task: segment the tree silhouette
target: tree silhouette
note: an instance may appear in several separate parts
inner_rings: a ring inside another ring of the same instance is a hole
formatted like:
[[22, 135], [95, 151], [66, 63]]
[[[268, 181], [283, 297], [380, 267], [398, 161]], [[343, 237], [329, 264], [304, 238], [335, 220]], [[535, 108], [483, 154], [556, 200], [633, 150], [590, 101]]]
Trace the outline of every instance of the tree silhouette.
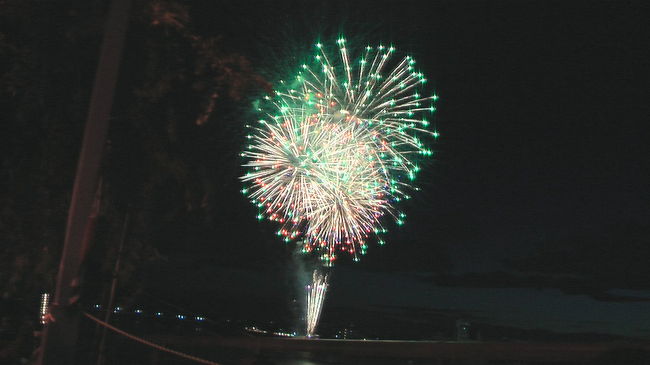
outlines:
[[[84, 295], [96, 301], [109, 278], [116, 252], [117, 240], [124, 216], [129, 209], [133, 218], [121, 272], [122, 282], [138, 283], [127, 279], [140, 276], [145, 263], [161, 257], [156, 248], [161, 238], [159, 227], [191, 217], [208, 223], [215, 208], [214, 187], [219, 177], [218, 166], [233, 157], [241, 120], [232, 116], [247, 108], [248, 96], [270, 89], [247, 58], [223, 46], [220, 37], [201, 35], [194, 31], [188, 9], [178, 1], [143, 1], [135, 1], [113, 111], [102, 174], [101, 209], [93, 246], [88, 257], [87, 289]], [[1, 155], [0, 234], [3, 242], [0, 248], [0, 290], [4, 301], [23, 301], [36, 309], [39, 292], [51, 292], [64, 235], [64, 229], [86, 112], [107, 8], [104, 3], [75, 0], [53, 2], [7, 0], [0, 2], [0, 72]], [[123, 293], [137, 291], [137, 285], [124, 286]]]

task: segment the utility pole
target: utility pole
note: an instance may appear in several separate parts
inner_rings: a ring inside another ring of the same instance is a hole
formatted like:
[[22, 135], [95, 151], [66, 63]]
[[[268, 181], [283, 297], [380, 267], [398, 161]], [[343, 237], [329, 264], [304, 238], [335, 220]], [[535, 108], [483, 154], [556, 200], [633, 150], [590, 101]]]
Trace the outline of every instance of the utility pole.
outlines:
[[80, 313], [78, 306], [82, 276], [82, 265], [92, 236], [93, 210], [97, 203], [96, 195], [98, 187], [99, 173], [106, 137], [128, 20], [131, 0], [113, 0], [110, 5], [103, 41], [89, 107], [73, 189], [72, 197], [67, 220], [65, 240], [57, 276], [56, 289], [50, 310], [52, 320], [46, 326], [43, 332], [37, 364], [44, 365], [74, 365]]

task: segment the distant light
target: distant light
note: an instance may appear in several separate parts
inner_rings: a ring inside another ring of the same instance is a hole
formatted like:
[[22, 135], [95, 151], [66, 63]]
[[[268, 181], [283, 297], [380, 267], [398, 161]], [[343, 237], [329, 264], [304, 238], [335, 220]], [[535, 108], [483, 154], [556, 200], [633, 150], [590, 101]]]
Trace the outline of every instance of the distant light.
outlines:
[[137, 309], [133, 311], [137, 314], [141, 314], [144, 312], [140, 309]]
[[49, 307], [50, 295], [49, 293], [43, 293], [41, 296], [40, 307], [39, 311], [40, 319], [40, 323], [45, 325], [46, 321], [46, 317], [49, 311]]

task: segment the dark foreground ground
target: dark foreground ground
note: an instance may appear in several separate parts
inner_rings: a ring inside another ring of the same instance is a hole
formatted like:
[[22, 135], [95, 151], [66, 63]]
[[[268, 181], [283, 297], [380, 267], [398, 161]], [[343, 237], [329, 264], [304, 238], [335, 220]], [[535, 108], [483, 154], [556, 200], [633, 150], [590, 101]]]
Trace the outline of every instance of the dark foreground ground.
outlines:
[[[159, 335], [148, 338], [167, 347], [183, 351], [221, 364], [310, 365], [341, 364], [380, 364], [406, 364], [410, 365], [429, 364], [633, 364], [650, 364], [650, 343], [538, 343], [399, 341], [373, 340], [346, 340], [260, 337], [177, 336]], [[109, 354], [112, 363], [129, 364], [188, 364], [197, 362], [182, 359], [177, 356], [159, 351], [124, 339], [116, 339]]]

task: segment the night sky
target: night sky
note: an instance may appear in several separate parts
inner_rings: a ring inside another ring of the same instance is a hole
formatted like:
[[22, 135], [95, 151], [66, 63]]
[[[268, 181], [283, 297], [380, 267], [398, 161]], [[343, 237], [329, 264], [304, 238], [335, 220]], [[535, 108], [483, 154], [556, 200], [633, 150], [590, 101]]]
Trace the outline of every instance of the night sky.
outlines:
[[[409, 308], [464, 307], [448, 303], [451, 294], [472, 297], [469, 312], [484, 310], [498, 317], [482, 300], [495, 303], [525, 301], [519, 309], [525, 316], [537, 316], [548, 303], [556, 301], [555, 321], [595, 307], [593, 317], [611, 316], [613, 323], [632, 321], [636, 314], [647, 312], [647, 291], [630, 294], [642, 302], [632, 309], [621, 304], [603, 304], [592, 298], [554, 293], [529, 303], [530, 293], [512, 291], [492, 298], [493, 291], [432, 295], [430, 291], [440, 290], [438, 276], [522, 270], [522, 262], [534, 262], [534, 273], [580, 275], [582, 284], [606, 291], [613, 288], [650, 289], [638, 268], [650, 259], [648, 248], [650, 234], [647, 187], [650, 182], [649, 155], [645, 125], [648, 119], [647, 32], [645, 6], [635, 1], [562, 2], [479, 1], [397, 2], [366, 1], [342, 2], [268, 2], [191, 7], [197, 29], [222, 35], [231, 46], [246, 54], [270, 82], [289, 75], [315, 40], [328, 40], [344, 33], [350, 43], [394, 43], [398, 49], [413, 54], [440, 98], [434, 123], [441, 136], [434, 146], [434, 159], [426, 165], [417, 183], [423, 188], [404, 208], [409, 218], [402, 228], [389, 224], [388, 245], [380, 248], [371, 243], [368, 255], [357, 265], [346, 259], [336, 265], [330, 298], [331, 306], [378, 306], [391, 304]], [[165, 253], [173, 257], [162, 272], [198, 282], [196, 290], [206, 295], [215, 290], [228, 295], [234, 304], [244, 299], [284, 298], [291, 289], [291, 249], [273, 235], [275, 225], [255, 221], [256, 210], [237, 191], [243, 169], [238, 167], [237, 151], [224, 147], [224, 154], [233, 158], [218, 168], [223, 174], [221, 218], [207, 231], [184, 233], [182, 246], [171, 242]], [[595, 277], [581, 268], [601, 265], [610, 262]], [[549, 269], [538, 269], [549, 261], [566, 260]], [[204, 275], [221, 278], [206, 288]], [[549, 319], [536, 324], [543, 327], [554, 321]], [[540, 254], [553, 253], [540, 262]], [[648, 328], [648, 316], [640, 327]]]
[[[650, 120], [648, 64], [648, 5], [639, 1], [278, 1], [187, 2], [187, 28], [205, 37], [219, 35], [224, 49], [244, 55], [253, 71], [272, 84], [293, 74], [316, 41], [329, 42], [344, 34], [351, 49], [379, 43], [394, 44], [398, 52], [413, 55], [428, 80], [427, 88], [440, 96], [432, 123], [441, 136], [431, 145], [435, 155], [424, 164], [416, 184], [423, 189], [402, 205], [408, 218], [402, 227], [388, 221], [387, 245], [380, 247], [372, 240], [360, 264], [342, 257], [334, 266], [323, 322], [336, 323], [333, 313], [351, 311], [375, 313], [397, 308], [417, 322], [427, 310], [455, 313], [485, 322], [525, 328], [541, 328], [569, 332], [596, 332], [650, 338], [650, 195], [650, 153], [646, 123]], [[256, 220], [257, 209], [240, 193], [245, 124], [257, 118], [250, 105], [258, 95], [245, 96], [217, 111], [203, 129], [193, 131], [196, 101], [189, 95], [179, 95], [172, 114], [188, 125], [183, 149], [162, 151], [208, 161], [200, 155], [210, 153], [215, 164], [201, 169], [211, 183], [205, 208], [169, 214], [149, 237], [163, 259], [142, 266], [145, 296], [211, 315], [271, 319], [289, 310], [291, 300], [304, 294], [295, 274], [310, 263], [294, 258], [295, 245], [283, 243], [275, 234], [276, 225]], [[140, 74], [148, 52], [136, 48], [143, 44], [161, 45], [165, 35], [176, 42], [182, 37], [168, 29], [158, 30], [141, 21], [129, 29], [111, 127], [108, 166], [116, 172], [106, 178], [121, 189], [152, 170], [134, 157], [152, 145], [140, 146], [140, 135], [121, 132], [138, 123], [126, 119], [133, 85], [148, 79]], [[90, 87], [98, 39], [86, 39], [81, 31], [70, 38], [94, 51], [75, 50], [78, 80], [52, 71], [55, 87]], [[184, 205], [176, 187], [152, 195], [147, 209], [165, 215], [164, 206]], [[67, 137], [55, 127], [42, 128], [67, 143], [61, 171], [72, 171], [76, 137]], [[52, 96], [47, 107], [73, 116], [81, 131], [83, 96], [76, 96], [73, 112]], [[54, 181], [46, 182], [55, 194], [63, 195], [72, 185], [72, 174], [63, 173]], [[44, 39], [35, 43], [50, 48], [52, 59], [60, 61], [68, 50]], [[64, 226], [64, 214], [42, 224]], [[96, 5], [88, 5], [89, 19], [101, 12]], [[82, 21], [73, 30], [97, 30]], [[38, 160], [38, 152], [25, 152], [25, 160]], [[23, 159], [19, 145], [6, 148]], [[65, 15], [78, 20], [85, 8], [78, 11]], [[177, 106], [187, 97], [187, 110]], [[17, 124], [11, 130], [29, 129]], [[29, 131], [38, 138], [40, 130]], [[14, 26], [26, 35], [30, 31]]]
[[[638, 2], [435, 2], [431, 4], [411, 2], [359, 2], [312, 3], [292, 2], [243, 2], [215, 9], [196, 7], [198, 26], [222, 35], [252, 57], [260, 72], [276, 72], [268, 78], [282, 78], [283, 66], [273, 62], [282, 57], [290, 67], [298, 49], [306, 53], [314, 40], [344, 34], [354, 42], [393, 42], [399, 49], [413, 54], [430, 81], [429, 86], [441, 96], [435, 123], [442, 136], [434, 146], [436, 154], [419, 181], [422, 190], [407, 208], [408, 223], [388, 236], [391, 247], [425, 256], [442, 250], [453, 256], [452, 267], [464, 271], [496, 269], [501, 258], [528, 255], [539, 245], [567, 246], [577, 239], [599, 241], [605, 237], [626, 240], [633, 225], [648, 239], [648, 149], [642, 129], [648, 113], [647, 99], [646, 51], [642, 8]], [[257, 222], [241, 218], [242, 223], [261, 238], [265, 236]], [[231, 201], [238, 212], [247, 208], [244, 198]], [[372, 248], [367, 261], [373, 261], [377, 250]], [[230, 172], [234, 176], [243, 173], [239, 170]]]

